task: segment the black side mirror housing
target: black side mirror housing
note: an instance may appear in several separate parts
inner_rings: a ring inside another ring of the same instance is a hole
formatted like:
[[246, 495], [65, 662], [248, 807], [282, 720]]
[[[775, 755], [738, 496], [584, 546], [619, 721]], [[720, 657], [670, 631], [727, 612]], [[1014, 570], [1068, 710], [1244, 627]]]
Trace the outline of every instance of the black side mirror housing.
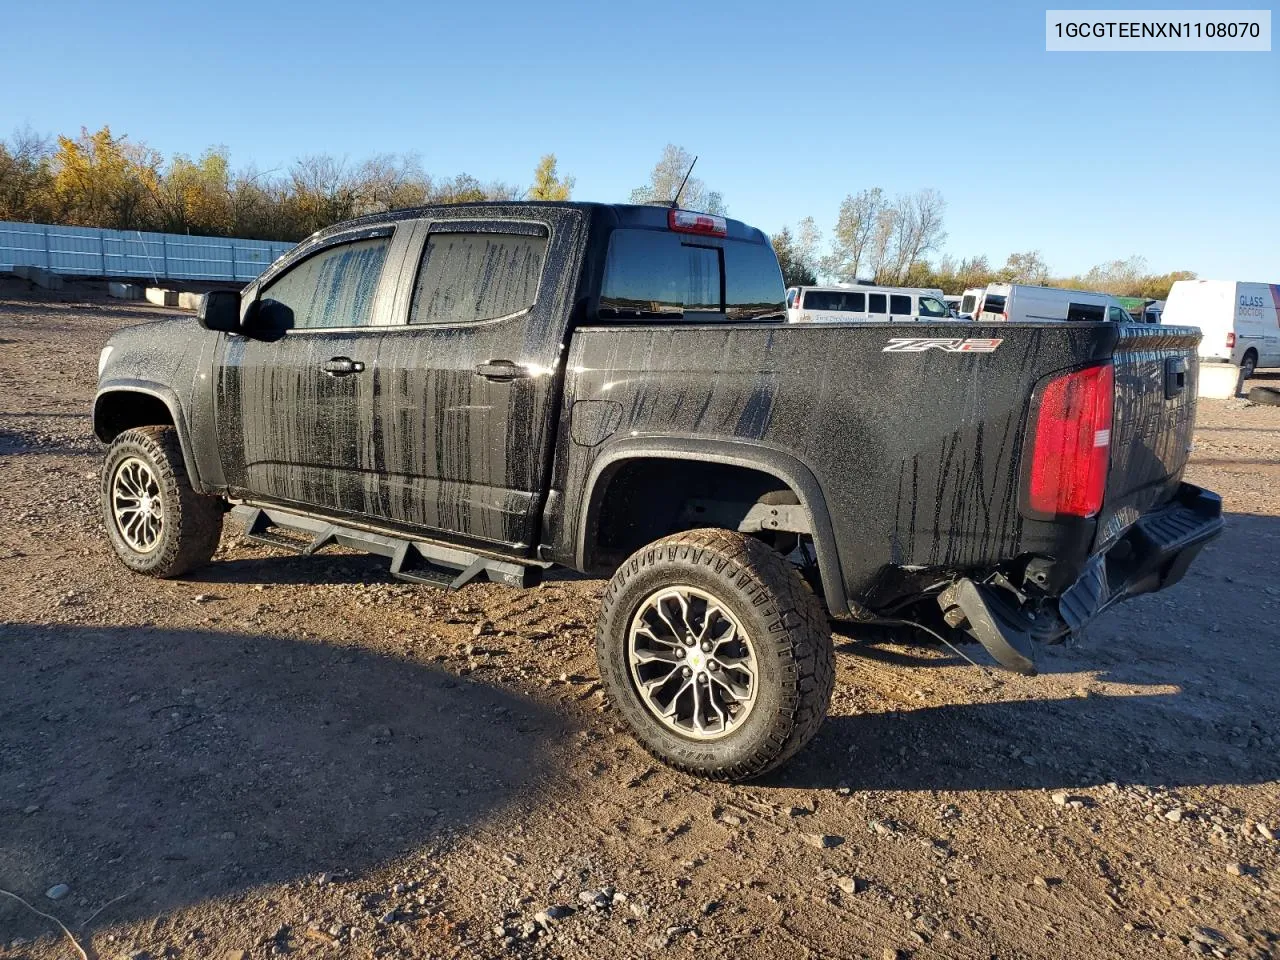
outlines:
[[209, 330], [233, 333], [240, 331], [241, 296], [237, 291], [216, 290], [205, 294], [197, 311], [197, 319], [201, 326]]

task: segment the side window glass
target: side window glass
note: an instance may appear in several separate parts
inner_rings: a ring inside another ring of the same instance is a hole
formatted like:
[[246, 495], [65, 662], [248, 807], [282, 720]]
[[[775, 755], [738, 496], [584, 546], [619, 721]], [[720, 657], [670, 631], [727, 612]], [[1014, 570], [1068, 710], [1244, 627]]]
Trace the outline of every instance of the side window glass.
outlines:
[[1131, 322], [1132, 318], [1123, 308], [1112, 306], [1109, 309], [1111, 322], [1124, 323]]
[[874, 314], [886, 314], [886, 295], [882, 293], [872, 293], [867, 295], [869, 303], [868, 312]]
[[932, 297], [919, 297], [919, 315], [927, 317], [945, 317], [949, 316], [949, 311], [944, 303]]
[[429, 235], [418, 272], [408, 322], [415, 324], [453, 324], [495, 319], [518, 313], [531, 307], [536, 301], [548, 240], [547, 236], [482, 232], [436, 232]]
[[849, 293], [845, 295], [846, 301], [846, 310], [850, 312], [865, 312], [866, 308], [866, 295], [860, 291], [855, 293]]
[[890, 311], [891, 315], [900, 316], [912, 315], [911, 306], [911, 297], [907, 295], [890, 295]]
[[295, 265], [268, 285], [260, 294], [259, 317], [263, 327], [275, 330], [360, 327], [371, 324], [373, 302], [390, 241], [390, 237], [379, 237], [338, 245], [324, 250]]

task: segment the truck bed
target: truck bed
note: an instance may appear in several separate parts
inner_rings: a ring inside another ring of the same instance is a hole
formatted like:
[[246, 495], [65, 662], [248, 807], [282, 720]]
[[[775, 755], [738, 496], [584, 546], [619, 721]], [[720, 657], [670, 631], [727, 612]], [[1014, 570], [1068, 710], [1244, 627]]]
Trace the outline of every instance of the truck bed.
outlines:
[[[1172, 496], [1185, 461], [1194, 412], [1195, 343], [1195, 329], [1063, 323], [985, 325], [913, 322], [909, 324], [712, 325], [584, 327], [575, 331], [566, 370], [566, 405], [604, 401], [609, 439], [692, 438], [750, 444], [797, 458], [816, 480], [826, 503], [839, 555], [840, 576], [848, 598], [876, 610], [917, 592], [926, 580], [988, 568], [1027, 553], [1059, 560], [1063, 585], [1079, 573], [1103, 529], [1113, 539], [1144, 510]], [[1020, 509], [1024, 444], [1034, 387], [1047, 375], [1114, 357], [1116, 378], [1112, 463], [1104, 508], [1095, 519], [1030, 520]], [[588, 489], [587, 479], [609, 441], [562, 450], [552, 486], [571, 495]], [[1164, 385], [1168, 360], [1185, 369], [1182, 392], [1168, 400]], [[564, 515], [575, 516], [584, 504], [565, 503]]]

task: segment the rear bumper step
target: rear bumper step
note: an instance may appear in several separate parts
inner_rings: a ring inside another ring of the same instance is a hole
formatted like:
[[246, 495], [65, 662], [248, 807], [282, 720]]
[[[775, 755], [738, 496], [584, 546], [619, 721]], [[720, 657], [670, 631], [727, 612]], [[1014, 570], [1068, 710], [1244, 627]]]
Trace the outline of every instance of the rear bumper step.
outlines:
[[331, 543], [391, 558], [391, 575], [398, 579], [455, 590], [482, 576], [490, 581], [518, 587], [535, 587], [541, 580], [542, 566], [501, 560], [430, 542], [411, 540], [340, 525], [324, 520], [273, 508], [239, 504], [231, 512], [245, 523], [244, 536], [248, 539], [308, 556]]
[[1171, 502], [1139, 518], [1121, 539], [1091, 559], [1080, 577], [1059, 599], [1059, 614], [1074, 633], [1111, 606], [1126, 598], [1167, 588], [1182, 579], [1191, 563], [1206, 543], [1221, 533], [1224, 525], [1221, 496], [1183, 482]]

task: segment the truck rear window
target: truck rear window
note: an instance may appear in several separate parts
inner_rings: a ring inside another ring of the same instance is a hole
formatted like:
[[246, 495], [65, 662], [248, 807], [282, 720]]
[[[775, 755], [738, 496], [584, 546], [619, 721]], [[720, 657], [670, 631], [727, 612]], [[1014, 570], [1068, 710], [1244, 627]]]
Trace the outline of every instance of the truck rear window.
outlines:
[[602, 284], [599, 313], [602, 319], [687, 319], [692, 321], [784, 319], [785, 290], [775, 255], [767, 244], [641, 229], [618, 229], [612, 233]]

